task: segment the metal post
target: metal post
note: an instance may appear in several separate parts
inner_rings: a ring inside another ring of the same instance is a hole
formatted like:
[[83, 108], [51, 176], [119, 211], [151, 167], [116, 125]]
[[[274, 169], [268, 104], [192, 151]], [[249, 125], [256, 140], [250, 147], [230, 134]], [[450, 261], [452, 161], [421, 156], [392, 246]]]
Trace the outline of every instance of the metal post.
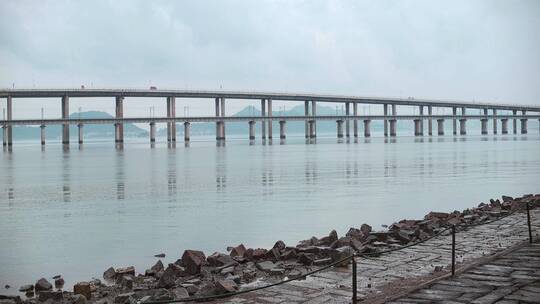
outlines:
[[357, 266], [354, 254], [351, 258], [352, 264], [352, 293], [353, 291], [352, 300], [352, 304], [357, 304]]
[[530, 211], [529, 202], [526, 203], [527, 217], [527, 221], [529, 237], [529, 243], [533, 244], [531, 243], [533, 242], [532, 235], [531, 224], [530, 215]]
[[452, 225], [452, 258], [451, 273], [453, 277], [455, 274], [455, 225]]

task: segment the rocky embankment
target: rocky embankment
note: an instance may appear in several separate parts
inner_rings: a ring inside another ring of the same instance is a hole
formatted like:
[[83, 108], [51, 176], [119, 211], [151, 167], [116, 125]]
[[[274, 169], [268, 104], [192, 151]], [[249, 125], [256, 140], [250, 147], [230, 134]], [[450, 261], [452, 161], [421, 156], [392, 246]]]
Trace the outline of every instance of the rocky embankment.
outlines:
[[[277, 241], [271, 249], [247, 248], [243, 244], [227, 248], [227, 253], [216, 252], [208, 256], [198, 250], [185, 250], [182, 255], [176, 262], [165, 265], [159, 260], [143, 273], [138, 273], [134, 267], [110, 268], [103, 273], [103, 281], [99, 279], [76, 283], [71, 291], [63, 290], [64, 281], [61, 276], [52, 277], [54, 285], [44, 278], [40, 279], [35, 283], [21, 286], [19, 292], [24, 293], [26, 297], [0, 295], [0, 304], [13, 304], [45, 302], [70, 304], [101, 303], [114, 303], [119, 304], [179, 299], [191, 297], [202, 297], [228, 293], [249, 287], [301, 276], [307, 272], [340, 260], [354, 253], [376, 253], [380, 251], [399, 247], [426, 239], [453, 225], [467, 225], [484, 223], [526, 208], [526, 202], [531, 208], [540, 207], [540, 194], [515, 198], [503, 196], [501, 200], [492, 200], [488, 203], [480, 203], [478, 207], [450, 213], [438, 212], [431, 212], [420, 220], [402, 220], [389, 226], [383, 231], [373, 231], [369, 225], [363, 224], [358, 228], [350, 228], [345, 236], [339, 237], [336, 231], [331, 231], [328, 235], [319, 238], [315, 237], [301, 241], [295, 246], [288, 246], [282, 241]], [[155, 257], [164, 257], [164, 253]], [[346, 262], [339, 266], [348, 266]]]

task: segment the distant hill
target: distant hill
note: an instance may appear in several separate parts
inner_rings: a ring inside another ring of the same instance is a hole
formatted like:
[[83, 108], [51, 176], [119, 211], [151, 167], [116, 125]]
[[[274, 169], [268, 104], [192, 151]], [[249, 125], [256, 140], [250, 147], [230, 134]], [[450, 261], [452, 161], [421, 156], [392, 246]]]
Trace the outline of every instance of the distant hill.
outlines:
[[[114, 126], [109, 124], [86, 124], [83, 128], [83, 133], [85, 138], [91, 138], [114, 137]], [[19, 140], [40, 139], [40, 130], [39, 126], [15, 126], [13, 129], [13, 134], [14, 140]], [[113, 116], [105, 112], [97, 111], [89, 111], [85, 112], [69, 114], [71, 119], [84, 118], [113, 118]], [[127, 137], [135, 137], [148, 136], [148, 131], [131, 124], [124, 124], [124, 135]], [[48, 125], [45, 130], [46, 139], [59, 139], [61, 136], [62, 125]], [[78, 138], [78, 129], [76, 125], [70, 125], [70, 138]]]

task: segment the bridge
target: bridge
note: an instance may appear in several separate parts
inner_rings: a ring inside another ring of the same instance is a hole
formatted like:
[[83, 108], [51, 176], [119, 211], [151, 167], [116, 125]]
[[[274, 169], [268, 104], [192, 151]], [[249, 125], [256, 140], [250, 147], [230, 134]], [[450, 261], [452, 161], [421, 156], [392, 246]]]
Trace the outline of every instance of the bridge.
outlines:
[[[371, 120], [382, 120], [384, 124], [384, 136], [396, 136], [396, 121], [401, 120], [414, 120], [414, 135], [424, 136], [424, 122], [427, 122], [427, 134], [433, 136], [433, 120], [437, 121], [437, 135], [444, 135], [444, 120], [452, 120], [453, 134], [458, 135], [458, 120], [460, 135], [466, 135], [466, 121], [472, 119], [481, 120], [481, 134], [488, 134], [488, 121], [492, 121], [494, 135], [498, 132], [498, 121], [501, 121], [501, 134], [508, 134], [508, 121], [512, 120], [512, 133], [517, 134], [517, 121], [521, 123], [520, 134], [527, 134], [527, 120], [532, 119], [540, 119], [540, 106], [473, 102], [448, 100], [381, 97], [261, 92], [196, 90], [119, 89], [0, 89], [0, 99], [6, 99], [7, 109], [6, 119], [0, 121], [3, 131], [3, 146], [12, 146], [13, 142], [12, 126], [17, 125], [39, 125], [41, 129], [41, 145], [45, 144], [45, 126], [55, 124], [62, 125], [62, 144], [69, 144], [69, 125], [76, 124], [79, 128], [79, 144], [83, 143], [83, 125], [88, 124], [115, 124], [115, 142], [120, 143], [124, 142], [123, 127], [124, 123], [150, 123], [150, 141], [155, 143], [155, 123], [167, 123], [167, 142], [176, 142], [176, 122], [184, 122], [184, 141], [190, 141], [190, 130], [192, 122], [216, 122], [216, 140], [225, 140], [225, 122], [244, 121], [249, 124], [249, 140], [255, 140], [255, 123], [261, 123], [261, 139], [272, 139], [272, 121], [279, 121], [281, 140], [286, 137], [286, 121], [305, 121], [305, 138], [316, 138], [316, 122], [326, 120], [337, 121], [337, 138], [348, 137], [359, 137], [359, 121], [363, 121], [364, 137], [371, 137], [370, 124]], [[61, 103], [61, 119], [13, 119], [13, 100], [18, 98], [58, 98]], [[69, 119], [69, 101], [71, 97], [76, 98], [108, 97], [115, 100], [115, 118], [87, 119]], [[167, 105], [167, 117], [151, 117], [123, 118], [123, 100], [127, 98], [163, 98]], [[185, 98], [198, 99], [202, 102], [213, 100], [215, 104], [215, 116], [181, 117], [176, 116], [176, 98]], [[226, 116], [225, 112], [226, 100], [231, 102], [235, 100], [261, 100], [261, 116]], [[304, 102], [304, 116], [273, 116], [272, 105], [273, 100], [285, 101]], [[317, 102], [338, 103], [345, 105], [345, 115], [317, 115]], [[358, 115], [358, 104], [382, 105], [384, 115]], [[397, 115], [397, 105], [402, 106], [418, 107], [419, 115]], [[452, 115], [433, 115], [433, 108], [452, 108]], [[483, 115], [467, 115], [467, 109], [483, 109]], [[513, 114], [497, 113], [499, 109]], [[428, 109], [425, 116], [424, 108]]]

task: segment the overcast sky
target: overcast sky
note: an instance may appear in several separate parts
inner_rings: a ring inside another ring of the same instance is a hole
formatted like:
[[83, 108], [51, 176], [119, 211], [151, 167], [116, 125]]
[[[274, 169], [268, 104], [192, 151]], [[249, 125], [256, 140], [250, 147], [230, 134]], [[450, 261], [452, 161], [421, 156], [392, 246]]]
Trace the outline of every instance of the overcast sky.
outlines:
[[[1, 0], [0, 5], [0, 87], [30, 88], [45, 87], [132, 87], [147, 88], [150, 84], [162, 88], [284, 91], [388, 96], [446, 98], [507, 103], [540, 104], [540, 1], [470, 1], [379, 1], [122, 1], [39, 1]], [[60, 103], [55, 100], [29, 100], [15, 104], [15, 117], [36, 116], [43, 105], [47, 116], [60, 116]], [[109, 100], [89, 100], [73, 99], [70, 111], [100, 109], [113, 113], [113, 102]], [[127, 100], [125, 112], [127, 116], [147, 114], [149, 105], [154, 104], [158, 113], [165, 110], [164, 101], [140, 102]], [[178, 102], [177, 113], [182, 114], [184, 106], [189, 106], [191, 114], [211, 114], [213, 105], [211, 100], [203, 103], [194, 101]], [[226, 110], [233, 112], [248, 104], [243, 102], [231, 102]]]

